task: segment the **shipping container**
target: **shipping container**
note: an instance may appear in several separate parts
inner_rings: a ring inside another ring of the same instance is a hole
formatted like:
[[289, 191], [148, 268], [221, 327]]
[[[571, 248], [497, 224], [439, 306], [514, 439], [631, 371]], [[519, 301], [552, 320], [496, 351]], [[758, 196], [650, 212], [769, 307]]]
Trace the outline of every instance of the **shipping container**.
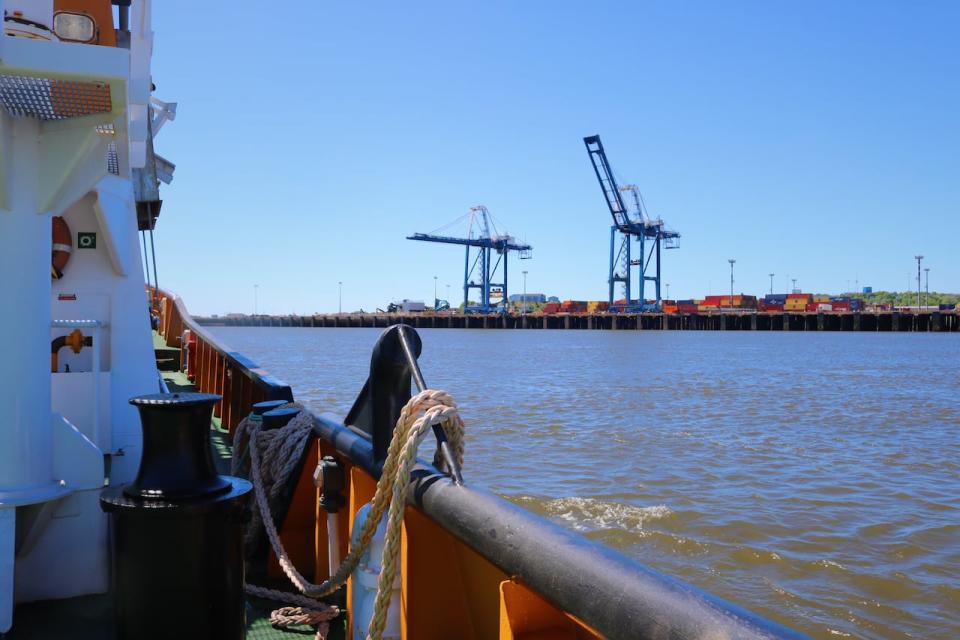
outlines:
[[561, 303], [560, 310], [561, 312], [574, 313], [584, 313], [587, 309], [587, 305], [586, 301], [565, 300], [565, 301]]
[[560, 302], [549, 302], [544, 305], [542, 310], [544, 314], [554, 314], [558, 312], [560, 308]]
[[784, 311], [784, 304], [766, 303], [764, 311], [769, 312], [780, 312]]

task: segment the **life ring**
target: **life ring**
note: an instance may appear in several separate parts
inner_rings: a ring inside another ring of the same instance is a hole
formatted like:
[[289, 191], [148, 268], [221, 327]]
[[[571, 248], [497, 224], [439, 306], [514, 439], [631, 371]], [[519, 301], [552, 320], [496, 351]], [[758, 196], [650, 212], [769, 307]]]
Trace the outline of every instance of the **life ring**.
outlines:
[[65, 220], [62, 216], [53, 216], [52, 221], [52, 254], [51, 275], [54, 280], [60, 279], [63, 275], [63, 270], [69, 260], [72, 250], [72, 237], [70, 229]]

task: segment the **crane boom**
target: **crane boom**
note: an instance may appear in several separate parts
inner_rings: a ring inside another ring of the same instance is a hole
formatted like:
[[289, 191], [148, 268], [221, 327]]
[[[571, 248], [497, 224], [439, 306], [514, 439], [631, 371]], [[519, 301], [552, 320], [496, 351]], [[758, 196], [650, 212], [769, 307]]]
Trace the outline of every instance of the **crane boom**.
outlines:
[[592, 135], [583, 139], [598, 180], [616, 227], [622, 231], [632, 230], [633, 226], [628, 216], [620, 191], [613, 174], [599, 135]]
[[420, 233], [415, 233], [407, 237], [407, 239], [451, 244], [466, 245], [476, 247], [483, 247], [495, 249], [499, 252], [506, 250], [515, 251], [528, 251], [533, 248], [527, 244], [519, 244], [504, 238], [463, 238]]

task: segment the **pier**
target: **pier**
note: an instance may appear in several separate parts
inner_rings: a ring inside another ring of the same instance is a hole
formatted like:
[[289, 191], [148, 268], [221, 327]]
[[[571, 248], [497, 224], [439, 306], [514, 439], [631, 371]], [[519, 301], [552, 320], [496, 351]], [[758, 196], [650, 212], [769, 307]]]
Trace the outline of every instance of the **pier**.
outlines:
[[320, 328], [384, 328], [400, 322], [418, 328], [577, 330], [626, 330], [792, 331], [891, 332], [960, 332], [960, 321], [956, 311], [879, 311], [875, 312], [755, 312], [602, 314], [469, 314], [447, 313], [355, 313], [311, 315], [195, 317], [200, 325], [215, 326], [312, 327]]

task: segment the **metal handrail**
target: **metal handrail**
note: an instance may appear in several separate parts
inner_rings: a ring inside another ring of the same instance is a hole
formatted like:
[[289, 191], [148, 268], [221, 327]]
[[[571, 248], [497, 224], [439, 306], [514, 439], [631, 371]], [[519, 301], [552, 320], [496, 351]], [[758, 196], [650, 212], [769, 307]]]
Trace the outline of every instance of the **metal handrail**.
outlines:
[[[806, 636], [681, 581], [658, 572], [607, 547], [591, 541], [487, 491], [457, 483], [420, 458], [411, 478], [413, 486], [407, 503], [419, 509], [455, 537], [509, 575], [517, 578], [561, 610], [570, 614], [609, 638], [659, 638], [682, 639], [718, 638], [798, 640]], [[375, 459], [371, 439], [331, 415], [314, 413], [314, 433], [371, 476], [379, 479], [380, 467]]]

